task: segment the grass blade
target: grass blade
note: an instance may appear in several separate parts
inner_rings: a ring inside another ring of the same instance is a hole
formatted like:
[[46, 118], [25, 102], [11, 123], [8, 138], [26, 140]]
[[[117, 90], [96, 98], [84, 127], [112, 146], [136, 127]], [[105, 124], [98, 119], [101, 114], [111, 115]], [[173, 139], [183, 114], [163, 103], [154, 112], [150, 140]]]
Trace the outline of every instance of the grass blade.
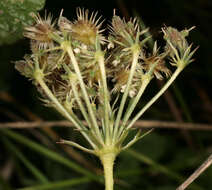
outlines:
[[74, 186], [83, 184], [88, 182], [92, 179], [90, 179], [87, 177], [81, 177], [83, 178], [78, 178], [67, 180], [60, 181], [58, 182], [54, 182], [42, 185], [32, 186], [33, 187], [20, 188], [16, 190], [54, 190], [52, 189], [57, 190], [61, 190], [61, 188], [69, 187], [73, 187]]
[[40, 170], [39, 170], [24, 156], [18, 148], [13, 145], [13, 143], [11, 143], [8, 139], [4, 138], [3, 137], [3, 142], [5, 143], [7, 147], [11, 152], [11, 154], [12, 154], [18, 157], [28, 169], [34, 176], [38, 181], [39, 179], [39, 182], [44, 183], [48, 182], [48, 179], [42, 174]]
[[43, 146], [36, 143], [24, 136], [20, 134], [18, 134], [10, 130], [4, 129], [5, 130], [0, 130], [0, 132], [1, 132], [6, 135], [20, 143], [41, 154], [46, 157], [57, 162], [62, 164], [67, 167], [81, 174], [85, 175], [91, 179], [103, 183], [103, 179], [89, 171], [83, 168], [77, 164], [64, 157], [53, 151]]

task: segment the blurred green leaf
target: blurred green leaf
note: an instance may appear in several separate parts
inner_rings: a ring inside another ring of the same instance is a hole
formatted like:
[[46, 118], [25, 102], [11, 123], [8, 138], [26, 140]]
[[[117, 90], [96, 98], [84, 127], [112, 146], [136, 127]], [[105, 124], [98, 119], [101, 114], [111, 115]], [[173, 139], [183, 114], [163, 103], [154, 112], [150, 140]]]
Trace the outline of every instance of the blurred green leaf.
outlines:
[[189, 122], [193, 122], [193, 120], [191, 114], [191, 110], [190, 112], [189, 107], [185, 99], [183, 94], [179, 88], [176, 83], [173, 85], [172, 84], [172, 89], [173, 89], [178, 102], [179, 102], [181, 107], [182, 107], [182, 111], [183, 111], [186, 117], [186, 120]]
[[[150, 158], [141, 153], [138, 152], [132, 149], [130, 149], [126, 150], [126, 154], [127, 153], [136, 159], [137, 159], [146, 164], [153, 167], [155, 170], [160, 171], [160, 172], [165, 174], [171, 178], [181, 183], [185, 180], [184, 177], [183, 177], [177, 173], [171, 170], [167, 167], [160, 164], [156, 162]], [[190, 185], [190, 188], [194, 190], [202, 190], [202, 188], [198, 185], [194, 183]]]
[[201, 159], [200, 155], [195, 155], [195, 153], [191, 151], [190, 152], [186, 146], [184, 149], [182, 147], [180, 150], [176, 151], [178, 150], [175, 151], [179, 153], [177, 154], [176, 152], [176, 154], [173, 158], [169, 163], [169, 168], [171, 168], [176, 171], [180, 171], [181, 170], [190, 168], [194, 168], [198, 167], [199, 161]]
[[25, 137], [24, 136], [14, 132], [13, 131], [4, 129], [5, 130], [0, 130], [3, 133], [13, 139], [22, 144], [39, 153], [46, 157], [59, 163], [71, 169], [75, 170], [75, 171], [84, 175], [85, 175], [91, 179], [92, 179], [101, 183], [103, 182], [101, 178], [102, 177], [100, 177], [85, 169], [79, 165], [74, 162], [49, 149], [41, 145], [40, 145]]
[[[148, 156], [149, 157], [154, 160], [159, 160], [164, 154], [167, 148], [167, 144], [166, 139], [162, 136], [156, 133], [151, 133], [147, 138], [143, 138], [142, 141], [139, 142], [134, 145], [135, 149], [139, 151], [140, 150], [141, 150], [143, 154]], [[155, 140], [156, 139], [158, 140]]]
[[153, 167], [156, 170], [160, 171], [160, 172], [165, 174], [179, 182], [183, 181], [183, 177], [176, 173], [172, 171], [166, 167], [157, 163], [157, 162], [153, 160], [149, 157], [132, 149], [128, 149], [127, 151], [126, 149], [126, 153], [127, 153], [136, 159], [137, 159], [146, 164]]
[[61, 190], [61, 188], [67, 187], [71, 187], [77, 185], [81, 185], [90, 181], [90, 179], [86, 177], [81, 177], [83, 178], [77, 178], [69, 180], [65, 180], [57, 182], [50, 183], [42, 185], [35, 186], [31, 187], [21, 188], [17, 190], [39, 190], [37, 189], [42, 190], [53, 190], [51, 189], [57, 190]]
[[45, 1], [46, 0], [1, 0], [0, 3], [0, 45], [5, 44], [9, 44], [13, 43], [22, 38], [23, 26], [27, 24], [31, 24], [33, 22], [33, 18], [31, 17], [32, 13], [33, 13], [40, 10], [44, 7]]
[[[132, 185], [132, 184], [136, 184], [142, 173], [143, 172], [144, 172], [143, 170], [139, 169], [140, 163], [138, 160], [134, 159], [132, 163], [132, 157], [130, 155], [126, 154], [121, 154], [119, 157], [119, 162], [116, 167], [115, 171], [117, 172], [118, 176], [122, 178], [122, 180], [126, 181]], [[139, 171], [137, 170], [138, 168], [139, 170]], [[121, 173], [122, 175], [122, 176], [120, 175]], [[127, 165], [127, 169], [126, 167]]]
[[41, 171], [32, 164], [21, 152], [16, 146], [15, 148], [15, 145], [7, 139], [5, 138], [3, 138], [3, 140], [7, 147], [11, 152], [13, 154], [19, 158], [28, 169], [35, 177], [36, 179], [37, 177], [37, 181], [38, 179], [40, 183], [47, 183], [48, 181], [48, 180]]

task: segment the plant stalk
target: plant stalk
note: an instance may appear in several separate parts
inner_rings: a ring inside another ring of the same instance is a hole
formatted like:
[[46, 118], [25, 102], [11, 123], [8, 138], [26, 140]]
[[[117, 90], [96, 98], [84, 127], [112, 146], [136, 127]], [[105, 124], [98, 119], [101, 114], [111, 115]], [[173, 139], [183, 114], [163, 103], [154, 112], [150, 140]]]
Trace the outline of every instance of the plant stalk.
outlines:
[[112, 138], [110, 137], [112, 133], [112, 126], [109, 125], [109, 116], [111, 109], [109, 106], [110, 106], [109, 101], [109, 94], [107, 86], [107, 81], [105, 68], [104, 61], [104, 56], [102, 52], [98, 52], [97, 57], [98, 62], [101, 74], [102, 83], [103, 85], [104, 101], [104, 118], [105, 122], [106, 136], [106, 144], [111, 143], [108, 141]]
[[113, 135], [114, 133], [114, 140], [116, 139], [118, 131], [118, 127], [120, 123], [121, 118], [123, 111], [126, 100], [130, 89], [130, 86], [132, 82], [138, 60], [139, 56], [139, 52], [138, 50], [140, 49], [137, 49], [133, 51], [133, 58], [132, 65], [131, 67], [129, 76], [128, 81], [126, 85], [126, 87], [121, 101], [118, 113], [116, 117], [114, 129]]
[[127, 122], [135, 108], [137, 104], [140, 99], [140, 98], [144, 92], [151, 79], [150, 77], [146, 77], [146, 78], [143, 82], [138, 93], [134, 99], [132, 100], [132, 104], [130, 104], [127, 110], [125, 115], [124, 116], [122, 124], [120, 127], [118, 134], [119, 135], [120, 135], [126, 126]]
[[87, 93], [83, 79], [77, 62], [71, 47], [70, 45], [67, 45], [66, 50], [70, 58], [72, 63], [77, 76], [79, 81], [80, 87], [81, 87], [84, 98], [85, 101], [88, 109], [88, 112], [91, 118], [92, 124], [93, 122], [94, 129], [101, 142], [103, 143], [102, 140], [102, 136], [99, 129], [95, 115], [91, 106], [91, 104]]
[[81, 134], [82, 132], [82, 134], [94, 148], [96, 147], [94, 143], [93, 143], [85, 132], [83, 132], [84, 128], [85, 128], [85, 126], [78, 124], [76, 120], [72, 117], [60, 103], [57, 99], [52, 93], [51, 91], [46, 84], [43, 79], [41, 75], [40, 77], [40, 73], [36, 73], [38, 74], [35, 78], [36, 80], [40, 85], [46, 94], [55, 105], [56, 109], [66, 118], [73, 123], [78, 130], [82, 131]]
[[80, 126], [79, 125], [71, 116], [60, 103], [57, 99], [52, 93], [44, 81], [42, 77], [38, 75], [35, 79], [36, 79], [36, 80], [42, 88], [46, 94], [55, 105], [56, 109], [66, 118], [74, 124], [77, 128], [77, 129], [81, 130], [84, 129]]
[[115, 153], [107, 153], [100, 156], [100, 159], [102, 163], [104, 169], [105, 185], [105, 190], [113, 190], [114, 183], [113, 176], [113, 167], [116, 155]]
[[131, 121], [126, 128], [127, 129], [131, 128], [133, 125], [146, 110], [161, 96], [168, 88], [174, 81], [176, 78], [180, 73], [183, 69], [183, 67], [178, 67], [175, 72], [174, 72], [172, 76], [168, 81], [156, 95], [141, 109]]

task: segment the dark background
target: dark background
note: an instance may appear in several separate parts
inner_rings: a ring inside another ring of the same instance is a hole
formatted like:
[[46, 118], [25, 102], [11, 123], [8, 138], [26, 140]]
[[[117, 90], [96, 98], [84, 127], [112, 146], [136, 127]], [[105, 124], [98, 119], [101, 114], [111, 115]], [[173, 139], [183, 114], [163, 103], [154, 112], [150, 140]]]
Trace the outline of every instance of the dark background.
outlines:
[[[195, 61], [189, 65], [177, 79], [175, 83], [164, 96], [145, 113], [143, 119], [171, 121], [199, 123], [203, 123], [208, 124], [212, 123], [212, 93], [211, 89], [212, 73], [212, 65], [211, 61], [212, 51], [210, 46], [212, 39], [212, 1], [208, 0], [180, 0], [176, 1], [172, 0], [150, 0], [146, 1], [142, 0], [109, 0], [105, 1], [87, 0], [74, 0], [70, 1], [64, 0], [55, 1], [47, 0], [45, 7], [41, 12], [42, 16], [45, 9], [53, 14], [55, 19], [59, 16], [61, 9], [64, 9], [64, 16], [70, 19], [76, 18], [75, 13], [76, 7], [82, 7], [87, 8], [92, 11], [98, 11], [106, 20], [103, 26], [110, 24], [110, 20], [113, 14], [114, 7], [117, 14], [128, 19], [136, 15], [140, 17], [144, 24], [149, 27], [154, 39], [159, 40], [159, 44], [163, 45], [162, 38], [161, 27], [165, 25], [175, 27], [180, 30], [194, 26], [197, 26], [190, 34], [188, 40], [193, 43], [193, 47], [200, 46], [196, 54], [194, 55]], [[203, 162], [212, 151], [212, 133], [209, 131], [188, 131], [165, 129], [157, 129], [150, 135], [146, 137], [136, 144], [133, 148], [140, 157], [130, 152], [122, 153], [116, 161], [115, 170], [115, 175], [117, 178], [117, 189], [173, 190], [187, 177]], [[0, 122], [16, 121], [49, 120], [63, 119], [53, 110], [42, 106], [35, 88], [23, 77], [14, 69], [13, 61], [22, 59], [25, 53], [29, 53], [29, 40], [23, 39], [13, 44], [0, 46]], [[51, 181], [57, 181], [79, 177], [79, 173], [73, 170], [69, 170], [65, 167], [27, 148], [17, 140], [12, 139], [0, 130], [0, 134], [3, 142], [0, 146], [0, 172], [3, 173], [8, 163], [11, 166], [10, 173], [6, 178], [1, 177], [0, 183], [3, 188], [9, 187], [14, 188], [37, 185], [41, 183], [36, 180], [26, 166], [9, 147], [5, 142], [9, 139], [26, 157], [29, 161], [42, 171], [45, 176]], [[80, 163], [58, 147], [50, 137], [50, 133], [40, 130], [29, 130], [13, 130], [14, 133], [20, 134], [71, 159], [73, 162]], [[212, 189], [212, 168], [210, 168], [194, 183], [198, 186], [189, 189]], [[80, 142], [85, 143], [76, 132], [70, 129], [59, 128], [55, 128], [54, 132], [60, 136], [65, 137], [70, 136]], [[160, 85], [154, 80], [148, 89], [149, 92], [139, 104], [137, 109], [143, 106], [148, 98], [156, 92]], [[76, 186], [72, 189], [104, 189], [103, 185], [93, 181], [89, 183]], [[79, 152], [81, 156], [97, 167], [101, 167], [97, 159], [89, 155]], [[142, 155], [153, 161], [154, 163], [146, 161]], [[71, 189], [71, 187], [58, 189]]]

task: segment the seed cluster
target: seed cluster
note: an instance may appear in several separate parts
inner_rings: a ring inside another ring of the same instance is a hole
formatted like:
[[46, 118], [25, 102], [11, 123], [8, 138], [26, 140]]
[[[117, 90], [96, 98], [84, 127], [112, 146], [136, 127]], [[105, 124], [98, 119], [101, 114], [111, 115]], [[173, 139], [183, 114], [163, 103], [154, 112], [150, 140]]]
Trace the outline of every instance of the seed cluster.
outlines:
[[77, 98], [81, 100], [82, 104], [85, 104], [82, 91], [74, 68], [72, 62], [64, 48], [67, 42], [72, 47], [74, 55], [84, 82], [88, 96], [96, 116], [100, 121], [103, 113], [103, 105], [104, 93], [102, 89], [102, 84], [100, 68], [97, 63], [99, 50], [104, 53], [104, 64], [107, 76], [106, 81], [109, 85], [108, 99], [111, 99], [112, 94], [124, 93], [128, 82], [133, 61], [133, 52], [137, 47], [138, 53], [138, 60], [132, 78], [132, 82], [129, 88], [128, 97], [135, 97], [139, 90], [145, 77], [161, 79], [171, 77], [171, 72], [167, 65], [167, 60], [171, 59], [171, 65], [179, 66], [179, 59], [185, 59], [187, 63], [192, 62], [191, 57], [193, 53], [185, 38], [188, 34], [190, 30], [184, 30], [180, 32], [172, 27], [166, 27], [162, 28], [166, 45], [162, 53], [157, 46], [157, 41], [150, 52], [145, 44], [150, 39], [144, 35], [148, 32], [148, 29], [141, 29], [137, 19], [132, 19], [127, 21], [114, 14], [111, 24], [108, 28], [109, 32], [108, 37], [103, 34], [105, 29], [101, 29], [102, 24], [101, 17], [97, 18], [97, 12], [89, 14], [88, 10], [81, 9], [77, 9], [77, 19], [73, 21], [69, 21], [68, 19], [62, 16], [62, 10], [58, 21], [52, 22], [52, 15], [45, 16], [43, 20], [39, 15], [34, 15], [35, 21], [34, 25], [25, 27], [24, 36], [31, 40], [31, 46], [32, 54], [24, 56], [24, 60], [16, 61], [16, 69], [22, 74], [33, 81], [33, 82], [43, 96], [43, 99], [46, 105], [55, 107], [54, 103], [50, 100], [35, 79], [38, 68], [42, 71], [43, 79], [48, 87], [59, 101], [70, 112], [80, 108]]

